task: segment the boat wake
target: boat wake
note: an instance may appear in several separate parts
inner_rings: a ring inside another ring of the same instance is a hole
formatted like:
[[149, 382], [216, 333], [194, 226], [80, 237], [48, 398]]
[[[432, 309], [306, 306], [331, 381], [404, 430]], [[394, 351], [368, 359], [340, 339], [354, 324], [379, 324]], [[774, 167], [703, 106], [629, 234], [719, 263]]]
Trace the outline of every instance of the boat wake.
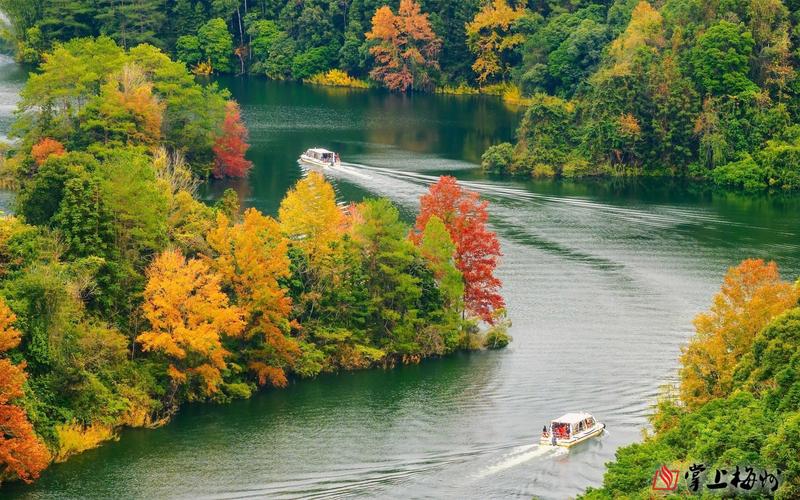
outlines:
[[532, 444], [517, 447], [508, 454], [499, 462], [488, 467], [476, 474], [475, 479], [481, 479], [520, 465], [531, 460], [539, 458], [552, 458], [568, 454], [568, 449], [558, 446], [542, 445]]

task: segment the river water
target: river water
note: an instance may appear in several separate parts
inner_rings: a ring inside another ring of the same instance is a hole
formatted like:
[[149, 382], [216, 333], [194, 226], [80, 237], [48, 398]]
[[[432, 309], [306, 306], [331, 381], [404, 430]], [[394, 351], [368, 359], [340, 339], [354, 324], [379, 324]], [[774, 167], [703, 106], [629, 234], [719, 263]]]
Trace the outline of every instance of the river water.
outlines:
[[[322, 146], [340, 151], [345, 167], [329, 175], [342, 202], [373, 196], [388, 196], [411, 218], [419, 195], [441, 174], [453, 175], [491, 201], [491, 223], [500, 236], [504, 255], [500, 271], [515, 341], [506, 351], [466, 354], [386, 371], [375, 370], [324, 376], [223, 406], [191, 405], [163, 429], [122, 431], [121, 439], [51, 467], [34, 486], [4, 486], [4, 494], [21, 498], [166, 498], [317, 498], [363, 496], [387, 498], [571, 497], [602, 480], [605, 465], [617, 448], [640, 439], [650, 407], [662, 384], [674, 381], [679, 350], [692, 331], [691, 318], [707, 306], [726, 269], [746, 257], [775, 258], [787, 278], [800, 274], [800, 199], [783, 196], [750, 196], [681, 185], [670, 181], [602, 182], [528, 182], [485, 178], [475, 168], [486, 145], [512, 138], [519, 112], [489, 98], [442, 96], [397, 96], [378, 91], [354, 91], [269, 82], [259, 79], [221, 79], [240, 103], [251, 133], [253, 172], [249, 180], [218, 182], [206, 187], [203, 195], [211, 200], [227, 186], [236, 189], [247, 204], [273, 214], [286, 189], [302, 175], [295, 159], [307, 147]], [[536, 445], [541, 428], [551, 417], [585, 409], [607, 424], [609, 432], [568, 452]], [[9, 107], [20, 80], [11, 65], [0, 66], [0, 125], [7, 126]]]

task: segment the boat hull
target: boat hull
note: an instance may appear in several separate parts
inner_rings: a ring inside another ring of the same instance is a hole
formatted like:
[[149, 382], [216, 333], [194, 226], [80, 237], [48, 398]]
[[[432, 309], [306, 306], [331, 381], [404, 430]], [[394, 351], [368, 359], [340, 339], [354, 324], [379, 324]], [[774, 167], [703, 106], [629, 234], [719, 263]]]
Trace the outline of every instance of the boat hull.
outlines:
[[[569, 448], [576, 445], [598, 436], [605, 430], [605, 424], [598, 423], [598, 425], [591, 430], [569, 439], [556, 439], [556, 446], [560, 446]], [[545, 445], [552, 445], [551, 438], [542, 436], [540, 440], [540, 444]]]
[[341, 165], [339, 161], [333, 162], [327, 162], [316, 159], [305, 155], [301, 155], [298, 162], [304, 165], [320, 168], [335, 168]]

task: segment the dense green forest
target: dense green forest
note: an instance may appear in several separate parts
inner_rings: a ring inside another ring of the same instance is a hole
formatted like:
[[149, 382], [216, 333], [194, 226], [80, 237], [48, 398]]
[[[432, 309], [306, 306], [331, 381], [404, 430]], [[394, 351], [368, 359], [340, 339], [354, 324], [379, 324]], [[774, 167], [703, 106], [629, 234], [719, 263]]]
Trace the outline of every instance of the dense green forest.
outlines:
[[0, 480], [33, 480], [51, 460], [61, 460], [112, 437], [121, 426], [155, 426], [166, 422], [185, 401], [227, 401], [248, 396], [260, 386], [285, 387], [291, 380], [329, 372], [410, 363], [460, 350], [504, 347], [508, 342], [499, 280], [493, 275], [501, 252], [497, 238], [487, 228], [487, 203], [462, 189], [452, 177], [443, 178], [422, 197], [420, 213], [412, 227], [402, 221], [396, 208], [386, 199], [371, 199], [342, 209], [331, 186], [320, 173], [311, 172], [285, 195], [277, 219], [243, 207], [231, 189], [212, 207], [195, 199], [198, 184], [208, 176], [242, 176], [249, 170], [247, 134], [236, 103], [214, 85], [199, 85], [185, 67], [152, 45], [141, 44], [126, 50], [109, 37], [75, 39], [55, 46], [24, 86], [12, 135], [17, 139], [0, 160], [3, 185], [16, 190], [15, 215], [0, 217], [0, 430]]
[[[730, 269], [709, 311], [698, 315], [695, 320], [696, 334], [682, 352], [679, 386], [665, 390], [651, 418], [653, 430], [642, 442], [621, 448], [616, 452], [616, 461], [609, 464], [602, 489], [589, 489], [583, 499], [653, 498], [653, 474], [663, 465], [682, 472], [675, 495], [712, 494], [703, 484], [716, 483], [715, 469], [728, 471], [723, 482], [732, 482], [736, 470], [740, 481], [746, 481], [752, 468], [756, 479], [767, 469], [779, 479], [768, 483], [762, 492], [758, 478], [749, 484], [751, 490], [762, 498], [797, 499], [800, 495], [800, 340], [800, 282], [793, 283], [781, 280], [776, 264], [750, 259]], [[693, 465], [697, 469], [700, 487], [692, 490], [691, 477], [683, 477]]]
[[458, 93], [497, 93], [513, 103], [529, 106], [514, 144], [498, 144], [486, 152], [483, 163], [490, 172], [528, 176], [661, 175], [687, 176], [747, 190], [800, 189], [800, 129], [794, 125], [798, 115], [798, 28], [800, 4], [787, 0], [691, 0], [637, 1], [532, 0], [525, 2], [462, 0], [313, 0], [294, 2], [267, 0], [148, 0], [137, 1], [67, 0], [0, 1], [9, 21], [4, 35], [21, 60], [38, 65], [52, 45], [75, 37], [107, 35], [126, 49], [146, 42], [167, 51], [199, 74], [215, 72], [263, 74], [271, 78], [360, 87], [376, 84], [395, 90], [434, 90]]

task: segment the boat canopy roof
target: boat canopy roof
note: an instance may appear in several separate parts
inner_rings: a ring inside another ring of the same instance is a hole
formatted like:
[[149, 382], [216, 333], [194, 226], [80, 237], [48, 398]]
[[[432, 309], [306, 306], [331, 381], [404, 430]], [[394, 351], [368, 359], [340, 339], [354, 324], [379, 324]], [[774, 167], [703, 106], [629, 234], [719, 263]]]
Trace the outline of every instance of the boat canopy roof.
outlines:
[[320, 154], [332, 154], [333, 152], [323, 148], [312, 148], [307, 151]]
[[552, 422], [557, 423], [576, 424], [588, 418], [593, 418], [591, 414], [583, 412], [575, 412], [571, 413], [567, 413], [562, 416], [558, 418], [553, 420]]

